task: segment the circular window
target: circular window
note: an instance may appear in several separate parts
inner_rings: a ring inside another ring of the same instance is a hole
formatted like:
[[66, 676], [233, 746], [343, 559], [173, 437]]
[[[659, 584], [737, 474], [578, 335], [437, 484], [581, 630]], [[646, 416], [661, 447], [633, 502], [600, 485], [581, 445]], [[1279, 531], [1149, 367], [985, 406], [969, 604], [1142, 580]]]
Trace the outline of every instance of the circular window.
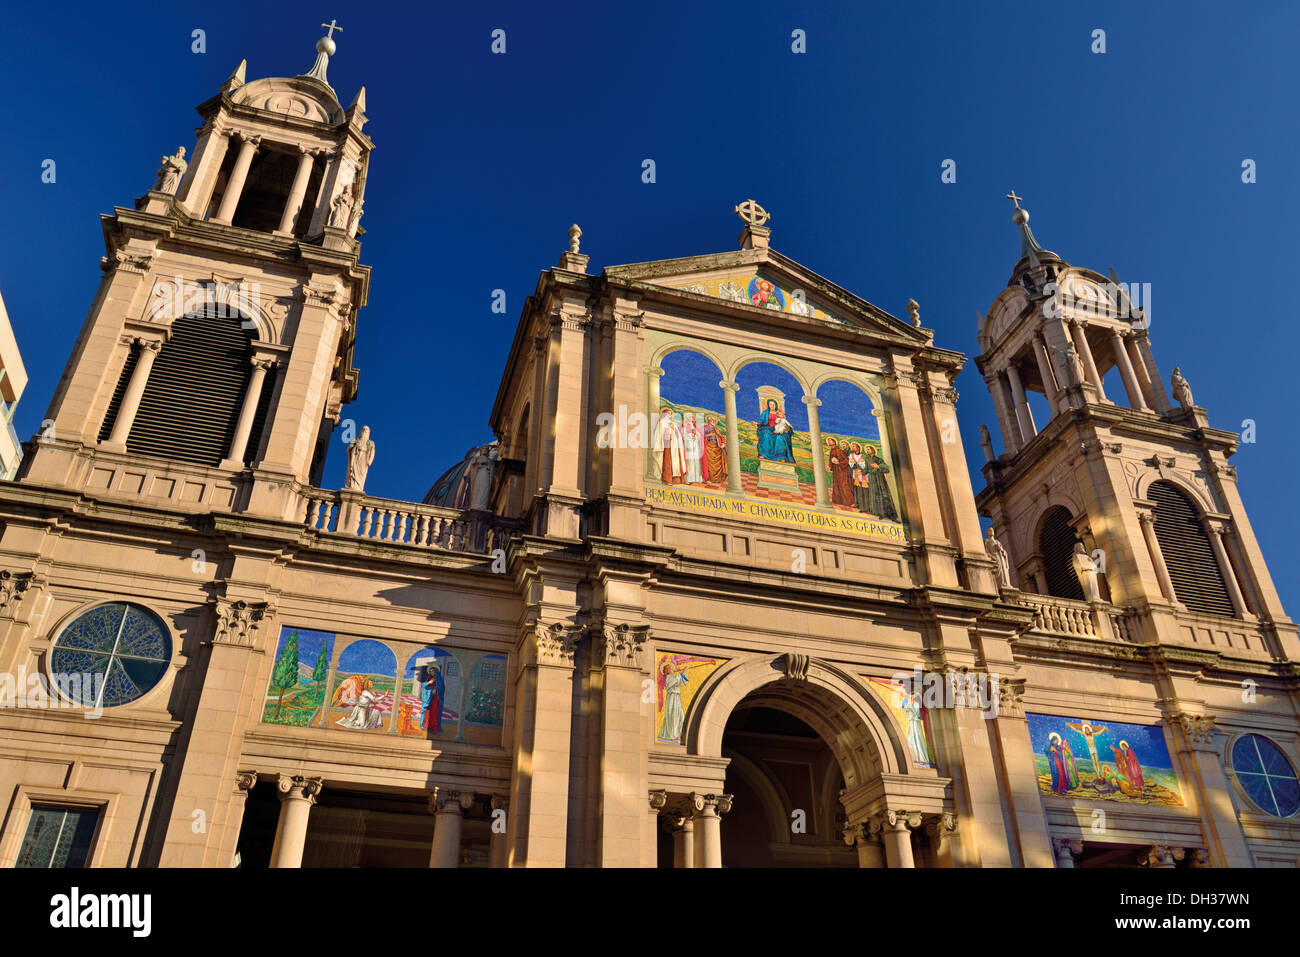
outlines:
[[60, 693], [82, 705], [111, 707], [125, 704], [141, 697], [160, 681], [170, 663], [172, 650], [169, 632], [156, 615], [139, 606], [123, 603], [112, 603], [95, 607], [74, 619], [56, 640], [50, 661], [51, 676]]
[[1270, 814], [1286, 817], [1300, 811], [1300, 782], [1294, 769], [1284, 754], [1273, 742], [1258, 734], [1245, 734], [1234, 743], [1232, 751], [1233, 768], [1246, 793], [1258, 807]]

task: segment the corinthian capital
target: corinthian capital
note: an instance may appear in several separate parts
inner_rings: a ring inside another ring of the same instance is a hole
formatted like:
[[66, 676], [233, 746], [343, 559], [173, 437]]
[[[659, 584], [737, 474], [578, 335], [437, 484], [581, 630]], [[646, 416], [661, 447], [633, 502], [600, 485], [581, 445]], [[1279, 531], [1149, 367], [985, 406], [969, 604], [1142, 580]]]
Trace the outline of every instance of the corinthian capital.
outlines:
[[649, 627], [645, 625], [629, 625], [625, 623], [616, 625], [607, 624], [591, 629], [592, 667], [610, 666], [636, 668], [640, 668], [642, 664], [642, 653], [648, 638]]
[[556, 665], [572, 667], [575, 652], [584, 630], [577, 626], [557, 623], [552, 625], [539, 624], [535, 627], [533, 639], [533, 656], [535, 664], [546, 665]]

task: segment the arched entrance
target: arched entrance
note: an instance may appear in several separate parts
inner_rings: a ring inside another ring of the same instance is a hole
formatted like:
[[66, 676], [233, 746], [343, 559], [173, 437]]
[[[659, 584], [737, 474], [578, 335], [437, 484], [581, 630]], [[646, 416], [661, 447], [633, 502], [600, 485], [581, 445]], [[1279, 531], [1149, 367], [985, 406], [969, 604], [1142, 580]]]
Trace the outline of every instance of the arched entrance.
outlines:
[[[694, 830], [695, 861], [680, 866], [856, 866], [865, 860], [856, 847], [858, 834], [882, 847], [879, 827], [868, 835], [867, 822], [902, 813], [925, 860], [921, 817], [945, 815], [945, 782], [933, 769], [914, 767], [887, 706], [851, 673], [817, 659], [795, 653], [738, 662], [720, 670], [692, 705], [684, 734], [689, 754], [701, 759], [699, 791], [684, 803], [669, 795], [675, 808], [676, 838], [691, 844], [686, 832]], [[909, 843], [908, 827], [893, 823], [893, 842]], [[913, 854], [900, 855], [895, 845], [890, 859], [912, 867]]]

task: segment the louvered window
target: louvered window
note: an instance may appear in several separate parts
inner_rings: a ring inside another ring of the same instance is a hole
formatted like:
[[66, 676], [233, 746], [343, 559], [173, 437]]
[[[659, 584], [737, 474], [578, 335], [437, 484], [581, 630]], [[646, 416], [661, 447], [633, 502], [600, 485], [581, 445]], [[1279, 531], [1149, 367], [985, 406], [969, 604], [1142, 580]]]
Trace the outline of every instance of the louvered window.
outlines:
[[1155, 502], [1155, 533], [1179, 601], [1192, 611], [1234, 618], [1235, 612], [1223, 578], [1223, 573], [1196, 508], [1184, 493], [1175, 486], [1165, 481], [1156, 481], [1149, 489], [1148, 498]]
[[[172, 458], [205, 466], [217, 466], [228, 452], [251, 375], [251, 339], [236, 315], [219, 315], [219, 306], [209, 305], [204, 311], [178, 318], [152, 367], [126, 446], [132, 452]], [[254, 463], [274, 388], [274, 369], [264, 381], [245, 456], [245, 465]], [[110, 435], [136, 362], [134, 349], [123, 369], [100, 432], [101, 442]]]
[[1051, 596], [1084, 601], [1084, 595], [1073, 566], [1072, 557], [1075, 545], [1078, 540], [1070, 520], [1070, 513], [1065, 507], [1057, 506], [1044, 517], [1039, 534], [1039, 551], [1042, 557], [1048, 592]]

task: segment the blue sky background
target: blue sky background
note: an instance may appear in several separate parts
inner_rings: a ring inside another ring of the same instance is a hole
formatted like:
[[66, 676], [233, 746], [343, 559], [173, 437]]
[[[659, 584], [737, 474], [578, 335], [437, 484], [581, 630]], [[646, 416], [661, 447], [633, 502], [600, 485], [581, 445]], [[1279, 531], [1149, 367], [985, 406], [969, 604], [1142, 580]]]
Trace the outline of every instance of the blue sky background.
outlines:
[[[1019, 251], [1006, 191], [1022, 194], [1039, 241], [1069, 261], [1152, 285], [1151, 338], [1164, 377], [1179, 364], [1215, 426], [1235, 430], [1253, 418], [1258, 438], [1233, 457], [1256, 532], [1291, 615], [1298, 613], [1293, 366], [1300, 337], [1287, 291], [1296, 272], [1300, 127], [1294, 108], [1300, 11], [1295, 4], [861, 4], [688, 3], [449, 6], [331, 2], [327, 4], [111, 5], [82, 3], [10, 5], [0, 37], [7, 125], [0, 166], [8, 190], [0, 286], [32, 379], [15, 421], [22, 437], [36, 432], [99, 281], [100, 215], [146, 191], [162, 154], [193, 147], [198, 105], [247, 57], [249, 78], [302, 73], [311, 66], [320, 22], [335, 16], [344, 29], [328, 74], [345, 106], [364, 83], [375, 149], [370, 167], [362, 260], [374, 267], [370, 304], [360, 315], [357, 350], [362, 395], [344, 414], [372, 426], [378, 452], [367, 487], [374, 494], [418, 500], [440, 472], [489, 435], [486, 422], [523, 299], [565, 248], [567, 226], [578, 221], [592, 268], [736, 248], [735, 203], [752, 196], [772, 212], [773, 247], [900, 317], [913, 296], [941, 346], [974, 353], [976, 317], [1004, 286]], [[978, 490], [978, 423], [996, 421], [973, 361], [958, 379], [962, 432]], [[344, 452], [336, 440], [324, 484], [341, 485]], [[507, 30], [507, 55], [488, 52], [493, 28]], [[807, 31], [807, 54], [790, 53], [792, 29]], [[1258, 183], [1241, 183], [1242, 159], [1257, 160]], [[1107, 53], [1090, 53], [1092, 29], [1106, 29]], [[507, 290], [507, 315], [489, 311], [495, 288]], [[44, 158], [57, 160], [57, 183], [40, 183]], [[956, 159], [957, 183], [940, 183], [941, 162]], [[657, 183], [641, 183], [642, 159], [656, 160]], [[193, 29], [206, 30], [206, 54], [191, 53]]]

